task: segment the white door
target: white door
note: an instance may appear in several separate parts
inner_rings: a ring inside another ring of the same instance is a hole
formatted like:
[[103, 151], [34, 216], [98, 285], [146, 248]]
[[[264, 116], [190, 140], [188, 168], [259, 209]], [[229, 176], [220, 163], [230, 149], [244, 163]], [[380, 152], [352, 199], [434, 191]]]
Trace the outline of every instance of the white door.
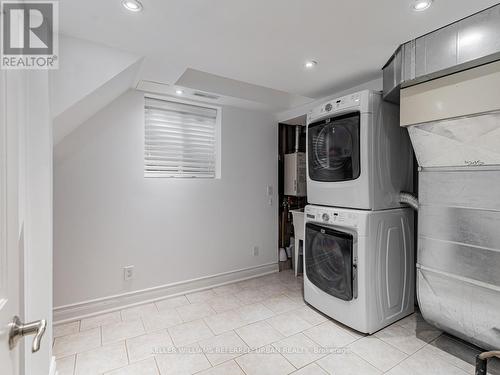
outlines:
[[[52, 277], [51, 269], [52, 257], [52, 203], [51, 182], [52, 178], [51, 133], [48, 104], [48, 83], [47, 72], [11, 71], [0, 71], [0, 367], [2, 375], [30, 375], [49, 374], [51, 366], [51, 339]], [[20, 338], [13, 347], [9, 342], [9, 334], [12, 329], [12, 323], [15, 316], [19, 316], [21, 323], [46, 321], [47, 325], [39, 350], [33, 353], [33, 342], [37, 332], [41, 332], [43, 324], [34, 324], [29, 327], [32, 335]]]
[[[16, 96], [16, 90], [19, 86], [15, 84], [16, 74], [12, 73], [7, 77], [6, 71], [0, 71], [0, 216], [0, 332], [0, 362], [3, 372], [8, 375], [20, 373], [20, 358], [19, 347], [9, 351], [9, 325], [14, 317], [20, 310], [20, 247], [22, 247], [19, 224], [19, 211], [18, 198], [19, 194], [17, 173], [19, 164], [17, 143], [18, 132], [16, 116], [17, 111], [8, 111], [7, 107], [11, 107], [11, 102]], [[8, 101], [7, 92], [13, 95]]]

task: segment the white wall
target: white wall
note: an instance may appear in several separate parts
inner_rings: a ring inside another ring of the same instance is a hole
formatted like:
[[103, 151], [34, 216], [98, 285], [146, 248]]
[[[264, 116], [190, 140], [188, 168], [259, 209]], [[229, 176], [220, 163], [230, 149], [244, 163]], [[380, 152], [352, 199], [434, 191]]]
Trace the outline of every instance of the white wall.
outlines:
[[[277, 217], [276, 194], [270, 207], [265, 186], [269, 184], [277, 191], [277, 128], [272, 115], [229, 107], [223, 108], [222, 135], [222, 180], [208, 180], [144, 179], [143, 174], [143, 95], [132, 89], [100, 111], [63, 140], [55, 149], [54, 178], [54, 306], [60, 306], [249, 267], [277, 262]], [[123, 281], [122, 266], [135, 265], [135, 279], [131, 282]], [[253, 245], [261, 247], [259, 256], [253, 256]]]

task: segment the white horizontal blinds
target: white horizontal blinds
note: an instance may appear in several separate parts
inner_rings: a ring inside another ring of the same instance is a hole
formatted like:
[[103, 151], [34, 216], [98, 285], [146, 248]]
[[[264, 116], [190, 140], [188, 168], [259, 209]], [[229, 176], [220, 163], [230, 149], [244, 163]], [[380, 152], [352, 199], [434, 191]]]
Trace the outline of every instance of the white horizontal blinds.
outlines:
[[217, 110], [203, 107], [149, 98], [145, 98], [145, 177], [183, 177], [216, 178], [216, 132]]

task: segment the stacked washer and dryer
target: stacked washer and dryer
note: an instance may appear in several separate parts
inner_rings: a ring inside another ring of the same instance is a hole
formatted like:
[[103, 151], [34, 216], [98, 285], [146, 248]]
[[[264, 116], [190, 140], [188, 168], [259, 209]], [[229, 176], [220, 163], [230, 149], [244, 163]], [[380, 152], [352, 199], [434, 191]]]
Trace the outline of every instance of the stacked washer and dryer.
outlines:
[[360, 332], [373, 333], [413, 312], [414, 308], [414, 259], [413, 212], [399, 203], [400, 191], [412, 191], [413, 181], [413, 154], [407, 131], [399, 127], [399, 106], [383, 101], [380, 92], [362, 91], [328, 102], [308, 113], [307, 130], [307, 188], [309, 205], [305, 209], [304, 284], [304, 295], [307, 302], [330, 317]]

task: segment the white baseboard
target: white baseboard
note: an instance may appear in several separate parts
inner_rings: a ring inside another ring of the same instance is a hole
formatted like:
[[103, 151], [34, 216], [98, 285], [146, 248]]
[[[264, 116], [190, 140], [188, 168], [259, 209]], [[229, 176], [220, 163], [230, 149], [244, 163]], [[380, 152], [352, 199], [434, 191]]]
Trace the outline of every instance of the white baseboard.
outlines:
[[56, 362], [56, 360], [54, 356], [52, 356], [51, 361], [49, 372], [49, 375], [57, 375]]
[[278, 271], [278, 263], [275, 262], [258, 266], [242, 269], [227, 272], [180, 282], [174, 283], [152, 288], [120, 294], [58, 307], [53, 308], [53, 313], [54, 325], [65, 323], [100, 314], [119, 310], [137, 305], [148, 303], [174, 296], [207, 289], [222, 285], [228, 284], [243, 280], [257, 277], [276, 272]]

